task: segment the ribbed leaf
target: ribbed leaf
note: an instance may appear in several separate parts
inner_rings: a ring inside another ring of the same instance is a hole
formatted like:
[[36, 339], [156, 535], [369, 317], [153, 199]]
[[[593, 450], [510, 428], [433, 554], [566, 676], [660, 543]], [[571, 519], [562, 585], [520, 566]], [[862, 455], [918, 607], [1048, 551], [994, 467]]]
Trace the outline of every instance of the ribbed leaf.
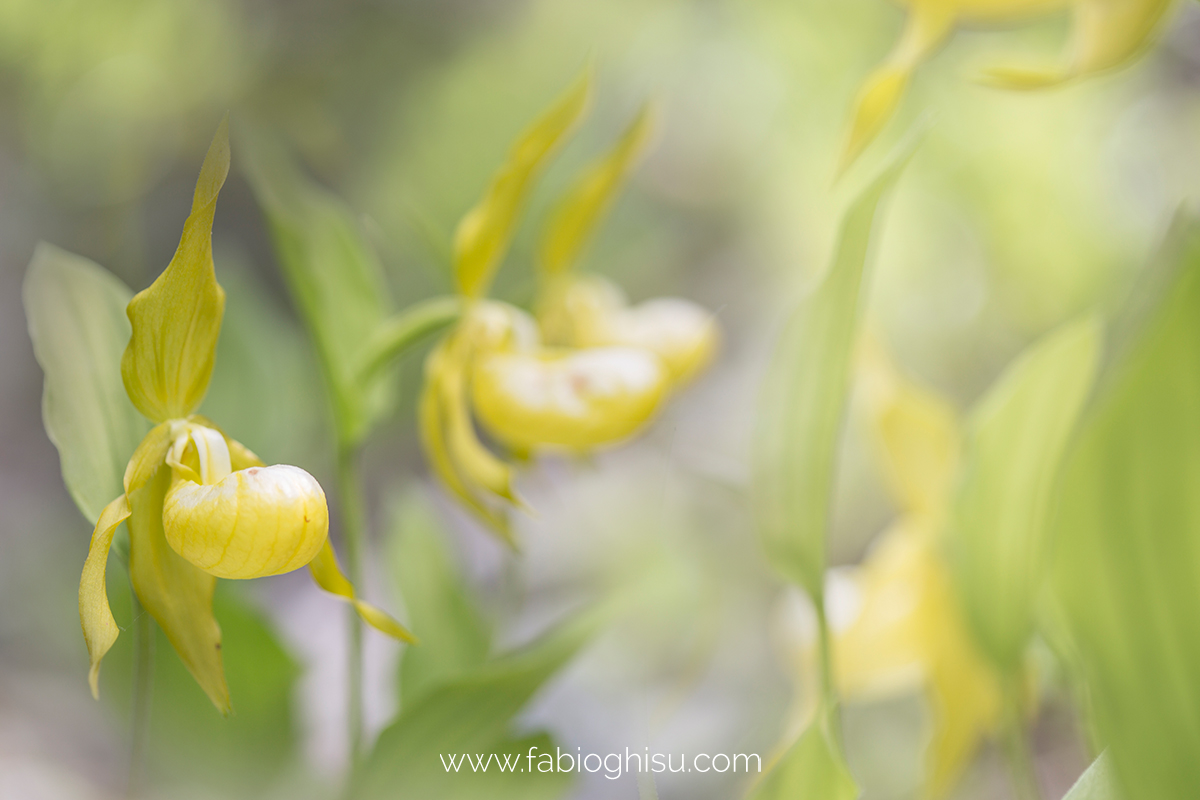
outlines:
[[1089, 317], [1064, 326], [1035, 343], [1009, 366], [974, 410], [970, 422], [965, 469], [956, 500], [951, 535], [958, 587], [979, 645], [1000, 669], [1016, 674], [1034, 626], [1034, 605], [1044, 572], [1047, 510], [1064, 451], [1093, 382], [1101, 344], [1101, 329], [1097, 319]]
[[59, 451], [64, 483], [84, 516], [94, 525], [104, 507], [122, 492], [122, 478], [126, 463], [150, 426], [129, 400], [121, 378], [120, 361], [132, 329], [124, 311], [133, 293], [103, 268], [89, 260], [43, 243], [37, 247], [23, 286], [24, 305], [36, 357], [45, 374], [42, 410], [47, 434]]

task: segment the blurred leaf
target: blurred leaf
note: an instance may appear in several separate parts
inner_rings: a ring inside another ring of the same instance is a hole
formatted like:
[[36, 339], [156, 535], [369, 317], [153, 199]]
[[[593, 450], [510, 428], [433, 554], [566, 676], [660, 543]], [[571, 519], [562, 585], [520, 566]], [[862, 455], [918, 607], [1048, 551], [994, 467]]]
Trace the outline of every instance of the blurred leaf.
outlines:
[[106, 504], [123, 492], [122, 479], [126, 463], [150, 426], [129, 401], [121, 378], [120, 361], [132, 330], [124, 310], [133, 294], [117, 279], [92, 261], [42, 242], [36, 250], [24, 281], [23, 302], [37, 359], [45, 374], [42, 414], [48, 436], [59, 450], [64, 481], [75, 503], [93, 525]]
[[755, 434], [754, 484], [760, 529], [768, 556], [778, 570], [820, 598], [826, 559], [826, 539], [837, 447], [847, 400], [849, 364], [860, 317], [863, 280], [879, 215], [880, 204], [898, 178], [920, 139], [915, 134], [901, 147], [876, 179], [860, 194], [844, 215], [831, 267], [810, 294], [803, 299], [781, 335], [764, 383]]
[[300, 173], [284, 151], [262, 133], [248, 128], [239, 131], [238, 145], [245, 154], [241, 162], [269, 224], [276, 255], [293, 298], [314, 342], [333, 400], [340, 443], [347, 445], [359, 442], [390, 404], [387, 374], [380, 374], [366, 386], [359, 386], [355, 370], [365, 345], [386, 317], [388, 303], [380, 266], [351, 211], [341, 200], [313, 184]]
[[1045, 563], [1046, 515], [1064, 451], [1092, 385], [1102, 341], [1101, 325], [1095, 317], [1088, 317], [1064, 326], [1039, 340], [1012, 363], [975, 408], [970, 422], [965, 469], [957, 496], [951, 532], [959, 590], [977, 640], [995, 664], [1010, 675], [1018, 673], [1034, 624], [1034, 606]]
[[837, 711], [830, 711], [819, 715], [770, 769], [748, 795], [748, 800], [853, 800], [859, 796], [859, 790], [852, 778], [838, 747], [832, 741], [827, 716]]
[[[584, 613], [544, 635], [529, 646], [489, 662], [434, 687], [403, 708], [397, 720], [381, 734], [372, 753], [354, 775], [350, 795], [357, 800], [409, 796], [432, 800], [440, 798], [493, 797], [492, 783], [513, 781], [514, 776], [497, 773], [479, 774], [480, 793], [464, 794], [461, 774], [446, 771], [441, 758], [453, 754], [488, 755], [514, 746], [509, 741], [511, 722], [538, 689], [573, 656], [594, 633], [605, 612], [594, 610]], [[565, 788], [562, 777], [547, 773], [528, 785], [541, 788], [541, 779], [555, 782], [554, 797]]]
[[1200, 496], [1195, 487], [1200, 471], [1200, 254], [1200, 222], [1188, 218], [1175, 226], [1165, 262], [1173, 274], [1153, 312], [1103, 377], [1100, 392], [1064, 467], [1062, 492], [1056, 524], [1059, 538], [1054, 563], [1054, 587], [1083, 669], [1100, 737], [1108, 744], [1114, 768], [1124, 787], [1138, 787], [1136, 796], [1160, 800], [1193, 797], [1200, 780], [1200, 687], [1195, 680], [1200, 671]]
[[447, 551], [442, 531], [434, 510], [423, 492], [414, 488], [407, 493], [395, 509], [389, 560], [402, 593], [413, 631], [420, 641], [420, 646], [405, 648], [399, 674], [402, 705], [410, 704], [439, 683], [450, 681], [483, 664], [489, 652], [491, 635], [488, 626], [470, 597], [469, 589]]
[[1117, 789], [1116, 778], [1111, 765], [1111, 759], [1106, 750], [1094, 761], [1064, 797], [1063, 800], [1117, 800], [1121, 796]]
[[[214, 612], [221, 626], [225, 670], [233, 702], [232, 714], [222, 718], [176, 656], [160, 628], [157, 635], [148, 766], [156, 784], [164, 786], [202, 785], [234, 799], [256, 797], [288, 767], [295, 755], [298, 738], [291, 700], [299, 670], [261, 614], [242, 598], [236, 585], [221, 581], [214, 598]], [[106, 697], [122, 708], [129, 708], [133, 636], [121, 636], [105, 661]], [[108, 588], [115, 616], [127, 627], [130, 618], [129, 581], [118, 569]]]

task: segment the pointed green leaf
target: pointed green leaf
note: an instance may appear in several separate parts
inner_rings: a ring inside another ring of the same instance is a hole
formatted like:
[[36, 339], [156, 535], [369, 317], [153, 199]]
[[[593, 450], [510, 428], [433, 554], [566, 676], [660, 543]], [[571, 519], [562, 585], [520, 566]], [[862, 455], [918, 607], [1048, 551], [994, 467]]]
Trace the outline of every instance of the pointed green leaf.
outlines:
[[1093, 383], [1102, 339], [1100, 321], [1091, 316], [1063, 326], [1032, 345], [1006, 369], [975, 409], [970, 420], [965, 469], [956, 499], [951, 535], [956, 577], [978, 643], [999, 668], [1013, 675], [1019, 671], [1034, 625], [1034, 604], [1040, 588], [1046, 554], [1046, 514], [1067, 442]]
[[1056, 528], [1053, 584], [1070, 639], [1087, 680], [1090, 703], [1101, 739], [1108, 743], [1113, 766], [1124, 787], [1136, 787], [1139, 797], [1170, 800], [1194, 797], [1200, 777], [1200, 639], [1200, 501], [1196, 480], [1200, 477], [1200, 410], [1200, 222], [1187, 218], [1175, 227], [1166, 261], [1170, 265], [1157, 297], [1143, 296], [1141, 322], [1101, 379], [1100, 390], [1064, 465]]
[[128, 399], [121, 379], [120, 359], [131, 334], [125, 308], [133, 294], [120, 281], [94, 262], [43, 243], [36, 250], [23, 286], [23, 300], [35, 354], [45, 374], [42, 411], [47, 434], [59, 451], [64, 483], [83, 515], [94, 525], [104, 507], [123, 491], [122, 481], [125, 465], [150, 426]]
[[827, 724], [821, 720], [826, 716], [821, 714], [799, 737], [796, 741], [768, 770], [749, 792], [748, 800], [855, 800], [860, 794], [837, 745], [833, 741]]
[[490, 631], [470, 595], [469, 588], [453, 562], [435, 511], [422, 491], [414, 488], [407, 493], [395, 509], [389, 559], [398, 585], [401, 589], [413, 632], [420, 640], [421, 646], [406, 648], [401, 661], [400, 682], [402, 705], [410, 705], [435, 686], [454, 679], [484, 663], [490, 648]]
[[344, 203], [303, 176], [284, 151], [264, 133], [246, 127], [239, 130], [239, 147], [243, 148], [246, 173], [266, 217], [280, 267], [294, 301], [312, 337], [333, 402], [340, 442], [347, 445], [358, 443], [388, 407], [391, 396], [385, 374], [376, 373], [364, 386], [358, 380], [358, 370], [367, 343], [383, 322], [389, 306], [380, 263], [365, 239], [353, 213]]
[[133, 331], [120, 366], [126, 390], [138, 410], [154, 422], [184, 417], [198, 409], [211, 378], [225, 301], [224, 292], [216, 281], [212, 252], [212, 228], [218, 194], [227, 176], [230, 160], [227, 119], [222, 121], [204, 161], [195, 189], [192, 208], [174, 257], [152, 285], [132, 298], [127, 311]]
[[1106, 750], [1094, 761], [1064, 797], [1063, 800], [1119, 800], [1121, 794], [1118, 790], [1116, 778], [1111, 765], [1111, 759]]
[[570, 660], [594, 633], [603, 613], [595, 611], [584, 614], [544, 635], [528, 647], [489, 662], [433, 688], [402, 709], [396, 721], [382, 732], [373, 751], [355, 774], [350, 795], [358, 800], [404, 796], [435, 799], [456, 797], [458, 774], [447, 774], [440, 757], [452, 753], [486, 754], [498, 751], [509, 739], [512, 720], [541, 686]]
[[802, 300], [781, 335], [764, 383], [755, 431], [754, 490], [760, 532], [770, 560], [780, 572], [818, 597], [821, 592], [826, 559], [826, 539], [835, 467], [835, 454], [847, 402], [849, 365], [859, 326], [865, 272], [881, 214], [881, 202], [895, 183], [919, 141], [914, 135], [852, 204], [843, 218], [832, 264], [809, 295]]

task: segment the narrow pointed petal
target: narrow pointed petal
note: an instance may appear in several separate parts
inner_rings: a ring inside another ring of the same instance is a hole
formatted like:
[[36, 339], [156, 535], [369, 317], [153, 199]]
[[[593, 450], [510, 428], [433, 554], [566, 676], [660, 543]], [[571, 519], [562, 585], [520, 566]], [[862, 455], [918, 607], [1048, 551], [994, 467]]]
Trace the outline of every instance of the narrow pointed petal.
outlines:
[[163, 464], [167, 454], [178, 434], [177, 423], [163, 422], [151, 429], [143, 439], [128, 462], [124, 475], [125, 494], [130, 495], [146, 484]]
[[624, 347], [607, 347], [568, 351], [548, 351], [529, 353], [496, 353], [480, 356], [472, 375], [473, 405], [482, 424], [500, 440], [519, 450], [531, 450], [547, 445], [581, 452], [627, 438], [651, 420], [667, 389], [667, 372], [660, 359], [646, 350]]
[[1173, 0], [1079, 0], [1075, 5], [1074, 25], [1067, 52], [1060, 65], [1046, 68], [1013, 67], [1001, 66], [985, 70], [985, 80], [988, 84], [1008, 89], [1034, 89], [1053, 86], [1074, 78], [1090, 75], [1120, 66], [1145, 49]]
[[543, 116], [524, 132], [511, 149], [508, 160], [495, 175], [482, 200], [464, 216], [455, 233], [454, 247], [455, 277], [461, 293], [472, 298], [485, 294], [495, 271], [509, 245], [519, 217], [535, 178], [551, 155], [584, 114], [590, 95], [590, 71], [582, 76]]
[[839, 164], [838, 174], [845, 172], [877, 136], [894, 114], [906, 89], [914, 69], [937, 49], [952, 31], [955, 18], [955, 0], [915, 0], [911, 3], [905, 29], [900, 40], [887, 60], [868, 77], [857, 95], [849, 131]]
[[198, 407], [209, 385], [225, 301], [224, 292], [216, 281], [212, 256], [211, 233], [217, 196], [229, 170], [228, 122], [222, 121], [203, 164], [196, 187], [191, 213], [185, 223], [182, 238], [171, 262], [151, 286], [134, 296], [127, 309], [133, 333], [122, 359], [122, 377], [131, 401], [143, 414], [155, 422], [185, 417]]
[[279, 574], [298, 569], [312, 560], [326, 539], [328, 531], [328, 514], [325, 496], [318, 482], [306, 471], [294, 466], [277, 465], [268, 467], [253, 467], [230, 474], [216, 484], [204, 485], [177, 479], [166, 495], [163, 508], [164, 535], [173, 550], [195, 566], [217, 577], [233, 579], [247, 579]]
[[546, 275], [562, 274], [571, 269], [592, 234], [612, 204], [627, 175], [642, 153], [649, 141], [653, 126], [651, 108], [648, 103], [640, 111], [636, 118], [609, 153], [583, 171], [576, 184], [569, 189], [554, 212], [545, 232], [541, 249], [541, 268]]
[[899, 373], [881, 343], [869, 338], [860, 350], [859, 379], [871, 427], [877, 441], [882, 469], [896, 503], [906, 512], [932, 519], [944, 514], [958, 469], [963, 443], [962, 423], [958, 412], [948, 400]]
[[326, 541], [309, 565], [315, 581], [322, 589], [351, 603], [361, 618], [373, 627], [390, 636], [401, 641], [416, 643], [416, 638], [402, 625], [381, 609], [357, 598], [354, 587], [341, 571], [331, 545]]
[[212, 601], [216, 578], [197, 568], [177, 554], [166, 541], [163, 529], [163, 501], [171, 482], [171, 469], [161, 469], [149, 482], [130, 497], [133, 512], [129, 520], [130, 540], [130, 572], [134, 590], [142, 604], [162, 629], [190, 673], [222, 714], [230, 712], [229, 693], [223, 670], [220, 629], [212, 613]]
[[453, 463], [446, 441], [444, 414], [439, 393], [431, 376], [427, 375], [418, 404], [418, 426], [421, 443], [435, 474], [442, 484], [497, 535], [511, 547], [515, 547], [515, 540], [506, 514], [488, 507], [470, 492]]
[[510, 502], [517, 502], [512, 486], [513, 476], [512, 468], [497, 457], [479, 441], [472, 423], [464, 383], [463, 366], [447, 363], [434, 384], [439, 393], [446, 420], [446, 441], [450, 457], [458, 473], [467, 485], [492, 494]]
[[110, 609], [106, 591], [106, 567], [109, 552], [116, 528], [131, 514], [128, 498], [123, 494], [103, 509], [93, 533], [89, 551], [82, 574], [79, 593], [79, 610], [83, 632], [90, 658], [89, 683], [93, 696], [98, 699], [98, 683], [100, 664], [103, 657], [118, 637], [119, 631]]

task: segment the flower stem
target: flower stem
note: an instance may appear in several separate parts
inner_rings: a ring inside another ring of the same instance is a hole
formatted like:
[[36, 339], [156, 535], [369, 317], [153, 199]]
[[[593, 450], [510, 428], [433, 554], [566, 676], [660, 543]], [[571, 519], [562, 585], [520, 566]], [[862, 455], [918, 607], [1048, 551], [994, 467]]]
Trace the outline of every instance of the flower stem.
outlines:
[[838, 701], [834, 682], [832, 664], [832, 637], [825, 611], [824, 594], [814, 598], [818, 628], [818, 643], [820, 707], [827, 714], [830, 733], [839, 748], [841, 745], [840, 714], [837, 710]]
[[135, 657], [133, 667], [132, 731], [127, 796], [132, 800], [140, 796], [145, 775], [146, 752], [148, 747], [153, 685], [155, 638], [156, 633], [154, 620], [143, 608], [135, 592], [131, 592], [132, 602]]
[[1042, 800], [1042, 796], [1038, 783], [1034, 763], [1030, 749], [1022, 707], [1020, 686], [1011, 681], [1004, 692], [1004, 710], [1003, 749], [1008, 766], [1015, 796], [1020, 800]]
[[[357, 463], [357, 453], [353, 447], [341, 447], [338, 452], [337, 465], [337, 480], [348, 578], [355, 587], [361, 587], [365, 541], [365, 500]], [[363, 623], [352, 607], [349, 611], [350, 636], [347, 669], [348, 673], [347, 695], [348, 709], [347, 715], [351, 764], [357, 764], [362, 757], [363, 737]]]

